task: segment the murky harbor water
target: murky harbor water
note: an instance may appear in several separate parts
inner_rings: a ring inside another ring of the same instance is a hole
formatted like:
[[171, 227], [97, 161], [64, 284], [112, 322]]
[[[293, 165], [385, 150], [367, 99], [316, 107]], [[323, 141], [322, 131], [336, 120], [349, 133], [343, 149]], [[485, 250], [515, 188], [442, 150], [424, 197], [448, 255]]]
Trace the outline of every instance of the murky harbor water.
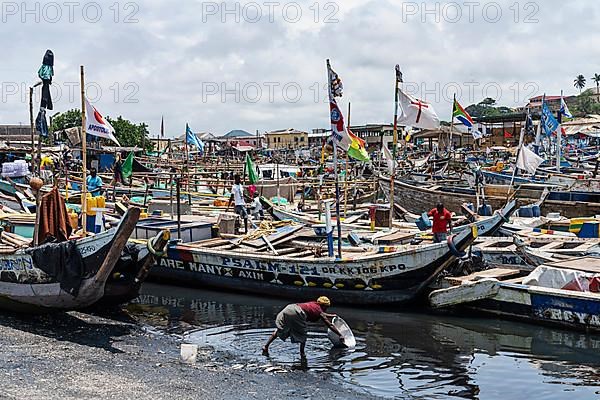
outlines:
[[238, 363], [269, 363], [289, 369], [327, 370], [338, 377], [342, 382], [381, 397], [415, 399], [477, 398], [484, 399], [600, 399], [600, 336], [552, 329], [531, 325], [484, 318], [478, 319], [416, 313], [333, 307], [331, 312], [336, 312], [350, 324], [357, 338], [355, 350], [333, 350], [322, 325], [313, 326], [307, 347], [307, 363], [300, 362], [297, 345], [275, 341], [269, 359], [260, 355], [261, 348], [273, 329], [275, 315], [286, 304], [285, 300], [277, 300], [209, 291], [146, 284], [142, 295], [128, 308], [150, 323], [168, 332], [187, 333], [188, 340], [234, 353]]

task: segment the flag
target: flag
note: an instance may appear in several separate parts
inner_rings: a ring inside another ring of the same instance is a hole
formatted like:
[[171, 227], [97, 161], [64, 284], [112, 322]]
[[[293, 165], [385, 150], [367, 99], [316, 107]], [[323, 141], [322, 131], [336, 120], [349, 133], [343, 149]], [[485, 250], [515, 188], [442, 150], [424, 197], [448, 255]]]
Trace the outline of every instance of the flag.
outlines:
[[474, 127], [472, 128], [470, 128], [469, 131], [472, 135], [472, 137], [476, 140], [480, 139], [484, 137], [484, 133], [483, 133]]
[[567, 118], [572, 119], [573, 117], [573, 116], [570, 112], [566, 103], [561, 94], [561, 99], [560, 114], [566, 117]]
[[48, 136], [48, 127], [46, 117], [46, 111], [44, 108], [40, 108], [40, 109], [35, 121], [36, 130], [42, 137], [47, 138]]
[[396, 79], [398, 83], [403, 83], [403, 75], [398, 64], [397, 63], [395, 67], [396, 75]]
[[130, 152], [126, 159], [124, 161], [122, 167], [122, 174], [125, 179], [127, 179], [132, 176], [133, 169], [133, 165], [134, 153]]
[[507, 131], [504, 131], [504, 138], [506, 139], [513, 138], [513, 134]]
[[203, 152], [203, 143], [201, 146], [200, 142], [197, 137], [191, 130], [188, 124], [186, 122], [186, 142], [187, 144], [196, 146], [196, 148]]
[[245, 168], [248, 174], [248, 179], [250, 183], [251, 184], [255, 184], [258, 180], [258, 178], [255, 166], [249, 154], [247, 153], [246, 152], [245, 164]]
[[473, 128], [474, 126], [474, 122], [472, 118], [458, 102], [455, 98], [454, 100], [453, 109], [453, 113], [452, 115], [453, 119], [456, 119], [464, 125], [469, 128]]
[[329, 89], [332, 99], [336, 97], [342, 97], [343, 93], [343, 84], [337, 73], [330, 66], [328, 60], [327, 65], [328, 65], [329, 85]]
[[329, 140], [347, 152], [352, 142], [352, 138], [348, 134], [345, 127], [344, 122], [343, 116], [335, 100], [333, 98], [330, 104], [330, 118], [332, 133]]
[[519, 154], [516, 165], [517, 167], [530, 173], [530, 174], [534, 174], [539, 166], [544, 160], [544, 159], [536, 154], [526, 146], [523, 146]]
[[548, 137], [557, 130], [559, 126], [559, 124], [557, 120], [554, 116], [552, 112], [549, 108], [546, 102], [543, 102], [542, 107], [542, 112], [541, 121], [544, 132]]
[[386, 161], [387, 167], [388, 165], [388, 171], [390, 175], [393, 175], [395, 167], [395, 161], [388, 147], [384, 144], [382, 147], [382, 151], [383, 157]]
[[85, 117], [86, 121], [85, 125], [86, 129], [86, 133], [90, 135], [112, 140], [119, 146], [120, 146], [118, 141], [114, 135], [115, 131], [111, 124], [100, 113], [89, 101], [86, 97], [85, 99], [85, 107], [86, 105], [85, 113]]
[[402, 112], [398, 120], [398, 124], [424, 129], [438, 129], [440, 126], [440, 121], [432, 105], [421, 100], [416, 99], [399, 89], [399, 102]]
[[161, 123], [160, 132], [161, 138], [164, 138], [164, 117], [161, 117]]
[[366, 145], [364, 140], [353, 134], [349, 128], [346, 129], [351, 139], [350, 145], [348, 149], [348, 156], [360, 161], [367, 162], [371, 160], [366, 150]]
[[406, 126], [404, 129], [404, 139], [407, 143], [408, 142], [411, 140], [412, 136], [412, 127], [410, 126]]

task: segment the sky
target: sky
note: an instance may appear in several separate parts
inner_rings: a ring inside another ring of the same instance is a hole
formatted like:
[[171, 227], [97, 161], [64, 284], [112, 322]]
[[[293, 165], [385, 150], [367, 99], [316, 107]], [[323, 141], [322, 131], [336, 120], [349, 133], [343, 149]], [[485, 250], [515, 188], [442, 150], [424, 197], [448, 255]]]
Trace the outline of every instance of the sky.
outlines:
[[[326, 85], [326, 58], [342, 79], [345, 94], [338, 102], [345, 114], [351, 102], [351, 124], [391, 123], [394, 110], [394, 65], [399, 64], [404, 76], [404, 90], [432, 104], [442, 120], [449, 120], [453, 95], [464, 107], [490, 96], [503, 105], [513, 107], [525, 105], [530, 97], [542, 94], [577, 94], [572, 82], [577, 74], [584, 74], [591, 88], [593, 73], [600, 73], [600, 30], [596, 27], [600, 12], [594, 0], [422, 2], [383, 0], [233, 1], [142, 1], [1, 2], [0, 13], [0, 124], [29, 124], [28, 87], [35, 81], [46, 48], [55, 52], [55, 75], [52, 87], [55, 108], [50, 114], [80, 107], [79, 69], [85, 66], [86, 95], [102, 114], [147, 123], [152, 137], [158, 133], [164, 115], [166, 137], [183, 135], [186, 122], [196, 132], [210, 132], [218, 136], [236, 128], [251, 132], [290, 128], [306, 130], [329, 127]], [[35, 103], [40, 103], [37, 89]]]

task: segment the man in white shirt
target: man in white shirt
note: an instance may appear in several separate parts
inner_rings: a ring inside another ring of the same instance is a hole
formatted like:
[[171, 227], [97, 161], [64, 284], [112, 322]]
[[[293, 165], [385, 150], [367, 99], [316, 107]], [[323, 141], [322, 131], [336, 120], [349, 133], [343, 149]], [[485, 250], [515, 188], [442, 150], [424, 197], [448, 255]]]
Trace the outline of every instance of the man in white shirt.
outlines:
[[255, 219], [260, 220], [264, 218], [264, 213], [262, 205], [260, 201], [260, 197], [258, 192], [254, 192], [254, 198], [251, 206], [252, 208], [252, 215], [253, 219]]
[[231, 189], [231, 195], [228, 204], [227, 210], [228, 212], [232, 202], [234, 200], [235, 208], [235, 213], [244, 219], [245, 233], [249, 232], [248, 231], [248, 216], [246, 208], [246, 205], [243, 194], [243, 186], [241, 183], [241, 179], [239, 174], [234, 175], [234, 184]]

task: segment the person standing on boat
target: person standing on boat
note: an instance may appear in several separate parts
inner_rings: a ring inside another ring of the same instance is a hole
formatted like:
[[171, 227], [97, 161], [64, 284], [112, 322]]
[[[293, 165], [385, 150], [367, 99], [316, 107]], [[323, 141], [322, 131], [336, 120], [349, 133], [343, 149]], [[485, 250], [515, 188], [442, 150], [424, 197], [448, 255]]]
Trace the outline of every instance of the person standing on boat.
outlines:
[[262, 350], [264, 356], [269, 354], [269, 347], [277, 337], [284, 341], [288, 338], [294, 343], [300, 343], [300, 356], [305, 359], [305, 348], [307, 336], [307, 322], [318, 322], [320, 319], [330, 329], [339, 336], [342, 343], [344, 342], [343, 336], [330, 320], [337, 315], [325, 313], [331, 303], [328, 297], [322, 296], [315, 301], [287, 305], [283, 310], [279, 312], [276, 318], [276, 329], [272, 334], [265, 345]]
[[450, 212], [446, 209], [442, 203], [438, 203], [436, 207], [428, 212], [428, 216], [433, 217], [433, 222], [432, 229], [434, 242], [438, 243], [446, 241], [448, 232], [452, 233], [452, 216]]
[[241, 183], [241, 179], [239, 174], [234, 174], [234, 184], [231, 189], [231, 195], [228, 203], [227, 210], [228, 212], [233, 200], [235, 207], [235, 213], [239, 216], [244, 220], [245, 232], [246, 234], [248, 231], [248, 215], [244, 198], [243, 193], [243, 186]]
[[103, 181], [98, 175], [97, 177], [97, 172], [96, 168], [90, 168], [90, 174], [86, 180], [87, 191], [94, 197], [100, 196], [103, 185]]

